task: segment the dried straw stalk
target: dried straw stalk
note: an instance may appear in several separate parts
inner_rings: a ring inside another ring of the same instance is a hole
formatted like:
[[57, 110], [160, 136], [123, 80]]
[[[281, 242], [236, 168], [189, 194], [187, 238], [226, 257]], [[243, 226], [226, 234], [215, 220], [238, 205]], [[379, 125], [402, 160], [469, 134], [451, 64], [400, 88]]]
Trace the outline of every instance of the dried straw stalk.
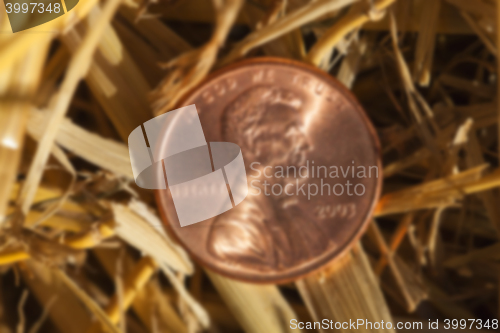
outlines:
[[320, 0], [308, 4], [296, 10], [291, 13], [259, 30], [255, 31], [233, 47], [232, 51], [219, 62], [218, 66], [224, 66], [244, 56], [251, 50], [284, 35], [308, 23], [328, 14], [336, 11], [359, 0], [340, 0], [336, 1]]
[[21, 265], [21, 275], [24, 281], [42, 306], [46, 307], [52, 303], [49, 313], [49, 317], [59, 331], [64, 332], [84, 333], [90, 322], [90, 317], [89, 313], [81, 301], [77, 298], [72, 290], [61, 279], [61, 275], [50, 269], [43, 263], [34, 260], [30, 260]]
[[[132, 307], [134, 311], [139, 317], [142, 323], [146, 326], [149, 331], [154, 331], [155, 320], [159, 330], [171, 333], [187, 333], [187, 329], [186, 325], [179, 316], [175, 308], [170, 303], [170, 297], [164, 293], [159, 284], [155, 281], [151, 281], [142, 288], [138, 290], [132, 303]], [[120, 262], [120, 256], [117, 250], [103, 249], [94, 249], [93, 251], [109, 276], [113, 277], [117, 276], [117, 262]], [[130, 271], [136, 267], [131, 267], [133, 260], [127, 255], [124, 259], [123, 274], [130, 276]]]
[[61, 270], [56, 269], [55, 274], [78, 298], [96, 317], [104, 330], [111, 333], [122, 333], [122, 331], [115, 326], [113, 320], [109, 313], [104, 312], [97, 303], [70, 278]]
[[[123, 294], [121, 303], [119, 293], [115, 294], [109, 302], [104, 311], [105, 315], [104, 316], [111, 326], [115, 328], [120, 319], [120, 315], [129, 308], [139, 291], [142, 290], [151, 277], [156, 271], [156, 265], [152, 257], [144, 256], [129, 274], [125, 278], [123, 284]], [[102, 321], [96, 322], [87, 330], [87, 333], [95, 333], [100, 332], [102, 327], [104, 326]]]
[[421, 86], [428, 86], [430, 83], [432, 66], [436, 40], [436, 33], [439, 21], [439, 17], [442, 0], [433, 0], [431, 1], [426, 1], [421, 14], [421, 20], [425, 20], [427, 24], [421, 24], [418, 37], [418, 40], [415, 52], [414, 79]]
[[173, 108], [181, 97], [200, 82], [208, 74], [216, 60], [219, 49], [223, 46], [230, 29], [234, 23], [242, 5], [242, 0], [214, 0], [213, 3], [216, 10], [215, 30], [209, 42], [202, 47], [198, 49], [190, 51], [167, 63], [164, 67], [170, 70], [170, 72], [153, 93], [155, 100], [154, 106], [156, 115], [169, 111]]
[[382, 18], [385, 14], [385, 9], [394, 3], [396, 0], [379, 0], [374, 3], [369, 11], [366, 11], [363, 7], [359, 8], [362, 10], [356, 10], [345, 16], [328, 30], [325, 34], [313, 47], [309, 52], [306, 59], [309, 62], [314, 65], [319, 66], [328, 52], [330, 50], [343, 38], [349, 33], [359, 28], [371, 20], [377, 20]]
[[[397, 295], [392, 285], [388, 286], [392, 281], [379, 280], [383, 288], [390, 295], [404, 305], [409, 313], [413, 312], [419, 306], [420, 302], [428, 298], [428, 294], [421, 280], [411, 271], [400, 257], [395, 253], [400, 244], [402, 231], [399, 232], [400, 238], [395, 237], [390, 245], [387, 244], [383, 235], [378, 226], [376, 221], [372, 221], [370, 228], [370, 234], [380, 249], [380, 258], [375, 268], [374, 273], [380, 278], [385, 266], [388, 265], [391, 273], [396, 283], [397, 288], [402, 296]], [[412, 222], [411, 214], [404, 221]], [[403, 224], [400, 228], [404, 228], [408, 224]]]
[[[372, 322], [392, 322], [392, 318], [377, 280], [361, 245], [359, 243], [344, 256], [331, 264], [321, 272], [313, 274], [295, 283], [314, 320], [320, 322], [324, 319], [342, 323], [362, 319]], [[368, 329], [364, 325], [360, 329], [354, 330], [343, 328], [338, 331], [345, 332], [395, 332], [395, 329]]]
[[[499, 34], [500, 28], [499, 29], [500, 22], [500, 3], [498, 2], [497, 1], [496, 12], [496, 19], [497, 29], [496, 33], [497, 37], [497, 44], [496, 42], [497, 47], [500, 47], [500, 32]], [[498, 130], [498, 155], [500, 159], [500, 102], [497, 100], [497, 106], [498, 118], [497, 122]], [[499, 58], [497, 53], [497, 77], [499, 77], [500, 73], [500, 63]], [[500, 96], [500, 84], [497, 84], [497, 98]]]
[[[85, 78], [92, 92], [104, 110], [123, 140], [126, 141], [131, 131], [152, 117], [152, 111], [149, 104], [148, 95], [151, 89], [148, 83], [118, 37], [113, 27], [109, 26], [104, 31], [88, 73]], [[101, 10], [96, 6], [89, 14], [85, 22], [88, 29], [84, 29], [82, 24], [78, 30], [74, 29], [64, 36], [64, 41], [73, 53], [81, 44], [82, 36], [85, 35], [85, 30], [92, 31]]]
[[297, 319], [297, 316], [275, 285], [269, 285], [265, 286], [241, 282], [226, 278], [207, 270], [206, 271], [209, 277], [230, 310], [245, 331], [250, 333], [271, 332], [281, 333], [284, 332], [292, 332], [289, 322], [293, 319]]
[[[49, 44], [49, 38], [41, 38], [40, 42], [33, 46], [26, 56], [20, 60], [12, 63], [10, 67], [0, 71], [0, 95], [2, 99], [0, 103], [0, 178], [4, 180], [3, 186], [0, 189], [0, 225], [3, 223], [6, 213], [8, 202], [15, 180], [25, 133], [27, 119], [30, 107], [30, 99], [33, 95], [37, 87], [41, 74], [42, 67]], [[7, 22], [4, 16], [3, 22]]]
[[454, 206], [466, 195], [486, 191], [500, 186], [500, 169], [493, 172], [484, 177], [482, 175], [487, 165], [482, 165], [452, 176], [432, 181], [383, 196], [376, 208], [375, 213], [375, 217], [386, 215], [413, 211], [415, 210]]
[[72, 97], [80, 80], [84, 78], [91, 64], [93, 54], [105, 29], [108, 25], [116, 10], [120, 4], [120, 0], [110, 0], [105, 6], [101, 16], [94, 26], [94, 28], [86, 37], [70, 62], [68, 70], [64, 81], [61, 86], [58, 96], [51, 104], [49, 108], [51, 111], [50, 118], [45, 132], [41, 139], [23, 187], [22, 188], [17, 202], [20, 207], [22, 213], [26, 215], [31, 205], [43, 172], [43, 168], [49, 156], [59, 126], [70, 103]]

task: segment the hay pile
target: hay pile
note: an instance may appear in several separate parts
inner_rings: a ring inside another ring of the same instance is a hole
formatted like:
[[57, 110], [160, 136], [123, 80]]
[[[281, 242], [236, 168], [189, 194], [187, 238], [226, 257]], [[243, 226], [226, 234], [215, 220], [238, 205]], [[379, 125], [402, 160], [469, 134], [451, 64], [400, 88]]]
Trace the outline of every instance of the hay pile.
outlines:
[[[499, 131], [500, 110], [497, 101], [499, 67], [496, 60], [500, 38], [497, 29], [500, 10], [494, 0], [211, 0], [163, 0], [159, 2], [135, 0], [82, 0], [71, 12], [39, 27], [44, 32], [24, 31], [12, 35], [5, 11], [0, 7], [0, 261], [0, 332], [241, 332], [290, 332], [290, 319], [322, 319], [307, 300], [307, 283], [267, 286], [240, 283], [203, 270], [163, 231], [152, 193], [135, 187], [125, 140], [134, 128], [156, 115], [172, 110], [183, 94], [203, 80], [211, 71], [243, 58], [265, 55], [296, 59], [326, 70], [353, 90], [376, 127], [382, 143], [384, 168], [384, 192], [368, 232], [352, 253], [368, 259], [365, 266], [374, 272], [374, 288], [383, 290], [364, 299], [367, 305], [387, 304], [393, 321], [419, 321], [457, 319], [481, 319], [483, 325], [499, 318], [500, 198]], [[356, 303], [334, 302], [354, 283], [348, 279], [330, 282], [338, 287], [324, 293], [321, 303], [327, 314], [346, 320], [363, 312]], [[478, 328], [477, 322], [467, 321], [467, 332]], [[314, 276], [319, 284], [325, 276]]]

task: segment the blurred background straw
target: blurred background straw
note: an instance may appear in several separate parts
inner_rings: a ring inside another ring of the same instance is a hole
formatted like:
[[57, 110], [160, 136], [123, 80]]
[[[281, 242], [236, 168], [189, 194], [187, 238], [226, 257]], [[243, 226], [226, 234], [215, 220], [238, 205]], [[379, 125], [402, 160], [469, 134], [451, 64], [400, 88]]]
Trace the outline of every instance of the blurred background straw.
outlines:
[[[43, 25], [43, 32], [26, 30], [12, 35], [3, 2], [0, 6], [0, 281], [0, 332], [245, 332], [292, 332], [289, 320], [310, 321], [325, 318], [344, 320], [375, 309], [394, 322], [424, 322], [439, 319], [481, 319], [484, 329], [494, 330], [493, 320], [499, 319], [500, 195], [498, 76], [497, 51], [500, 36], [497, 32], [500, 6], [495, 0], [135, 0], [82, 0], [71, 12]], [[163, 231], [152, 192], [135, 187], [126, 144], [128, 134], [143, 122], [174, 107], [183, 94], [203, 80], [211, 71], [244, 58], [266, 55], [294, 59], [317, 66], [346, 84], [361, 102], [375, 126], [382, 143], [385, 187], [368, 232], [349, 254], [328, 267], [340, 272], [334, 282], [317, 273], [293, 285], [256, 285], [234, 281], [202, 269]], [[358, 290], [349, 291], [357, 269], [367, 271], [370, 278], [361, 282], [369, 295], [362, 304], [345, 301]], [[341, 267], [348, 256], [358, 261], [349, 271]], [[480, 331], [469, 322], [465, 331]], [[311, 295], [321, 302], [311, 303]]]

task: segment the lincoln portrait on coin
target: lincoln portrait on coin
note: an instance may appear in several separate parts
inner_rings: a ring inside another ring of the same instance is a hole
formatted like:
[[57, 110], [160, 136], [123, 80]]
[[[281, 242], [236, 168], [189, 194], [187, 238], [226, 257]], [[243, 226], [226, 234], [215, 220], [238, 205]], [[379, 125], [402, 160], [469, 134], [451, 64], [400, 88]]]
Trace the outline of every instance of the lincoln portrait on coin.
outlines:
[[[216, 218], [211, 227], [208, 238], [207, 249], [211, 255], [229, 264], [236, 265], [243, 263], [247, 266], [254, 266], [262, 270], [272, 270], [289, 268], [324, 252], [329, 245], [327, 233], [322, 231], [320, 226], [308, 218], [299, 206], [300, 202], [308, 198], [294, 195], [265, 195], [263, 185], [265, 181], [270, 187], [277, 184], [282, 188], [297, 186], [297, 179], [266, 177], [260, 172], [260, 178], [252, 178], [252, 186], [246, 199], [233, 209]], [[305, 164], [308, 152], [314, 149], [306, 137], [303, 113], [304, 103], [300, 96], [291, 91], [278, 87], [265, 85], [253, 87], [241, 94], [224, 109], [221, 121], [221, 128], [223, 141], [233, 142], [241, 146], [247, 170], [253, 165], [252, 171], [256, 165], [263, 170], [267, 166], [294, 166], [298, 168]], [[298, 178], [301, 183], [305, 182], [308, 178]], [[259, 195], [255, 187], [262, 189]]]

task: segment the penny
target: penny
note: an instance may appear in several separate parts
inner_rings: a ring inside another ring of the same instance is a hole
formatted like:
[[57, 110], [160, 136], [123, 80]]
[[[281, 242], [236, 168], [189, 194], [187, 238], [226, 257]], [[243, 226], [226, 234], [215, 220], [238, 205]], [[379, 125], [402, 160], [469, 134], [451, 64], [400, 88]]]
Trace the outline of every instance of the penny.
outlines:
[[249, 189], [247, 198], [227, 212], [196, 224], [181, 227], [168, 189], [157, 191], [157, 200], [165, 227], [200, 264], [222, 275], [249, 282], [274, 283], [291, 281], [317, 270], [346, 252], [366, 229], [381, 189], [381, 171], [380, 150], [375, 131], [362, 108], [351, 93], [339, 82], [324, 72], [303, 63], [274, 58], [257, 58], [234, 64], [216, 72], [184, 97], [179, 107], [195, 104], [207, 142], [232, 142], [239, 146], [243, 155]]

